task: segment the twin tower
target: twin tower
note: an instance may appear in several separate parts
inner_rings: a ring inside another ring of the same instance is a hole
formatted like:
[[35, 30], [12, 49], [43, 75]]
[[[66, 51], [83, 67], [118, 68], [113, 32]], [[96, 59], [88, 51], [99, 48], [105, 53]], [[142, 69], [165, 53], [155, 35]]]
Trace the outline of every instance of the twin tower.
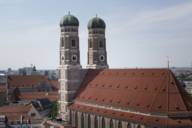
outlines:
[[59, 68], [60, 72], [60, 80], [59, 78], [60, 86], [60, 92], [59, 90], [60, 98], [59, 103], [60, 107], [59, 112], [60, 115], [63, 120], [69, 120], [69, 112], [67, 108], [68, 105], [73, 102], [73, 100], [75, 97], [75, 93], [77, 92], [86, 72], [87, 69], [101, 69], [108, 68], [107, 60], [106, 43], [105, 34], [105, 30], [106, 26], [104, 21], [100, 18], [96, 16], [89, 21], [88, 26], [88, 62], [87, 67], [86, 69], [82, 69], [80, 62], [79, 38], [79, 34], [78, 30], [79, 26], [79, 22], [77, 18], [74, 16], [70, 14], [68, 14], [61, 19], [60, 24], [61, 33], [60, 40], [60, 64]]

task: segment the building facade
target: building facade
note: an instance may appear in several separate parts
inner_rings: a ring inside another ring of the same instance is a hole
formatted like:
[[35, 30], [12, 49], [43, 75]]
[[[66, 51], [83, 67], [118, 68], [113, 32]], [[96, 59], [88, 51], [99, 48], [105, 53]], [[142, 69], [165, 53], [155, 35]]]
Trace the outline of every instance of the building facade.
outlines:
[[75, 16], [68, 14], [61, 19], [60, 26], [61, 30], [60, 53], [60, 89], [59, 93], [60, 97], [59, 103], [60, 105], [60, 109], [59, 113], [62, 119], [72, 125], [72, 127], [79, 128], [168, 128], [166, 127], [175, 128], [191, 128], [192, 124], [192, 97], [186, 94], [184, 90], [180, 87], [178, 82], [172, 72], [168, 69], [109, 69], [107, 61], [106, 41], [105, 34], [106, 24], [102, 19], [96, 16], [89, 21], [88, 26], [88, 62], [86, 70], [82, 68], [80, 62], [79, 39], [78, 33], [79, 21]]
[[61, 32], [60, 39], [60, 67], [59, 65], [60, 73], [60, 78], [59, 80], [60, 84], [60, 88], [59, 92], [60, 98], [59, 102], [60, 108], [60, 114], [63, 120], [69, 121], [69, 112], [67, 108], [68, 105], [72, 103], [72, 101], [74, 98], [74, 96], [78, 89], [81, 81], [82, 81], [81, 76], [82, 73], [81, 72], [82, 70], [80, 62], [80, 58], [79, 41], [79, 31], [78, 33], [79, 26], [79, 22], [77, 18], [69, 14], [63, 17], [60, 23], [60, 28]]

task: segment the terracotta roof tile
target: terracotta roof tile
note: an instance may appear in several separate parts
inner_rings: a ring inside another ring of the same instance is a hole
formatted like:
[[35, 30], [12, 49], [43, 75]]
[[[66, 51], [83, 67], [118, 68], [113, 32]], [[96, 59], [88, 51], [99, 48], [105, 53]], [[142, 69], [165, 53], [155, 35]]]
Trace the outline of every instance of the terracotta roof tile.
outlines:
[[[160, 115], [168, 115], [166, 116], [181, 115], [179, 114], [184, 113], [192, 112], [192, 101], [191, 97], [187, 97], [181, 88], [175, 77], [171, 71], [167, 69], [105, 69], [103, 70], [89, 70], [83, 82], [75, 100], [76, 102], [92, 104], [96, 104], [100, 106], [106, 106], [126, 110], [135, 111], [143, 113], [150, 113]], [[156, 122], [162, 122], [160, 121], [166, 122], [166, 120], [153, 121]], [[176, 123], [175, 121], [169, 120], [168, 121]], [[77, 110], [81, 108], [76, 107]], [[144, 118], [140, 120], [146, 120]]]
[[192, 120], [191, 122], [190, 118], [178, 118], [162, 117], [158, 116], [160, 117], [146, 115], [142, 115], [134, 113], [124, 112], [117, 111], [110, 109], [98, 108], [90, 106], [80, 104], [76, 103], [73, 104], [69, 106], [71, 107], [68, 107], [72, 110], [76, 110], [87, 113], [93, 113], [97, 115], [103, 116], [116, 119], [121, 120], [129, 121], [138, 123], [150, 125], [165, 126], [169, 126], [173, 127], [175, 126], [179, 127], [180, 126], [184, 127], [188, 126], [192, 126]]
[[8, 76], [8, 82], [11, 87], [33, 87], [35, 85], [42, 83], [46, 83], [48, 82], [48, 78], [46, 76], [38, 75], [23, 76], [19, 75], [12, 75]]
[[16, 105], [4, 106], [0, 107], [0, 115], [6, 115], [6, 117], [7, 117], [9, 121], [15, 121], [19, 119], [20, 119], [21, 115], [22, 116], [26, 118], [29, 118], [27, 114], [31, 109], [32, 106], [29, 104], [27, 105]]
[[107, 70], [91, 70], [87, 73], [86, 78], [77, 96], [77, 100], [86, 101], [88, 100], [97, 104], [106, 104], [111, 103], [111, 106], [122, 107], [122, 108], [127, 107], [147, 112], [159, 112], [163, 113], [176, 112], [180, 111], [184, 112], [188, 111], [188, 107], [187, 107], [178, 87], [178, 83], [176, 83], [174, 76], [169, 70], [165, 69], [125, 69], [121, 70], [115, 69], [109, 69]]

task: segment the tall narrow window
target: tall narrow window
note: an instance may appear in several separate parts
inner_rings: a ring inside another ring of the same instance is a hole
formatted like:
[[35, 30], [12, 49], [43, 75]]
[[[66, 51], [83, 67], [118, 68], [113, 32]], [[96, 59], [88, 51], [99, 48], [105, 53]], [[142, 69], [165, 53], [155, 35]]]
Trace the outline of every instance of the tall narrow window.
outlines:
[[72, 47], [76, 47], [76, 43], [75, 40], [72, 40]]
[[81, 128], [84, 128], [84, 114], [82, 112], [81, 119]]
[[118, 126], [118, 128], [122, 128], [122, 124], [121, 121], [119, 121]]
[[127, 128], [131, 128], [131, 126], [129, 122], [127, 125]]
[[96, 115], [95, 118], [95, 128], [98, 128], [98, 120]]
[[89, 41], [89, 48], [92, 48], [93, 47], [93, 43], [90, 39]]
[[141, 128], [140, 124], [139, 126], [138, 124], [137, 128]]
[[110, 123], [110, 128], [113, 128], [113, 120], [111, 118]]
[[91, 128], [91, 118], [89, 114], [88, 117], [88, 128]]
[[106, 119], [102, 118], [102, 128], [105, 128], [105, 120]]
[[103, 41], [100, 41], [99, 44], [99, 48], [103, 48], [104, 46]]
[[61, 47], [64, 47], [64, 41], [62, 37], [61, 40]]
[[77, 128], [78, 124], [78, 116], [76, 111], [75, 113], [75, 125]]

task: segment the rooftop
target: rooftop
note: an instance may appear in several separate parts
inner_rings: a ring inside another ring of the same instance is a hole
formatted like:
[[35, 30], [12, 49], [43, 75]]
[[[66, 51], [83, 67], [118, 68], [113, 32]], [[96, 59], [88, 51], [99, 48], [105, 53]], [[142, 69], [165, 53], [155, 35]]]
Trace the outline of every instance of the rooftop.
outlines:
[[[87, 111], [87, 109], [83, 110], [81, 107], [90, 108], [94, 109], [99, 108], [99, 111], [105, 109], [108, 111], [115, 111], [120, 114], [118, 110], [122, 110], [124, 114], [136, 114], [142, 117], [145, 115], [154, 115], [151, 117], [162, 117], [160, 118], [166, 117], [169, 121], [169, 117], [173, 117], [188, 116], [190, 112], [192, 115], [192, 100], [180, 87], [178, 82], [173, 74], [170, 70], [166, 69], [105, 69], [103, 70], [89, 70], [76, 97], [74, 104], [69, 107], [72, 109], [76, 109], [82, 111]], [[106, 115], [111, 116], [105, 113], [102, 114]], [[130, 119], [125, 117], [124, 117], [124, 119]], [[110, 109], [112, 106], [113, 110]], [[76, 107], [80, 106], [80, 108]]]

